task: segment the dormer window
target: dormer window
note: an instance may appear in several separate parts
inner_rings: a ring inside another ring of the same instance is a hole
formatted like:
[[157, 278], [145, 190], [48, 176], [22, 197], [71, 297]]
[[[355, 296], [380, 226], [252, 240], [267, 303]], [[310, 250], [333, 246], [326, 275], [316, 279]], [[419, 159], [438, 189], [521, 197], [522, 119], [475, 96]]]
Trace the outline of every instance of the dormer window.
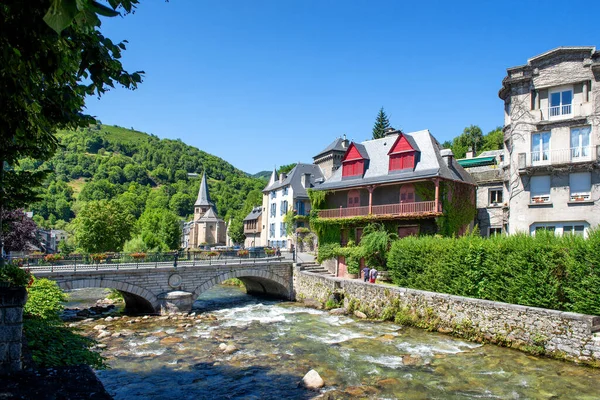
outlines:
[[356, 145], [355, 143], [351, 143], [342, 161], [342, 178], [363, 177], [365, 170], [365, 162], [368, 158], [366, 151], [362, 145]]
[[411, 170], [415, 168], [416, 154], [418, 150], [415, 143], [405, 135], [400, 134], [392, 146], [388, 153], [389, 159], [389, 171]]
[[553, 91], [551, 90], [549, 93], [549, 112], [548, 114], [550, 118], [555, 118], [563, 116], [567, 116], [572, 115], [573, 111], [572, 107], [573, 97], [573, 88], [560, 88]]

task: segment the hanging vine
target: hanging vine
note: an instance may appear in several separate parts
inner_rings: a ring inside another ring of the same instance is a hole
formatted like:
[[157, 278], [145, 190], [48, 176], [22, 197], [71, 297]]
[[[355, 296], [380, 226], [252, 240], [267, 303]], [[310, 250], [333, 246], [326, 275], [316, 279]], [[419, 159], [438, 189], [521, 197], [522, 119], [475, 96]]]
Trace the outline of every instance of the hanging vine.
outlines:
[[440, 189], [444, 215], [437, 218], [438, 232], [440, 235], [449, 237], [459, 235], [464, 227], [468, 226], [475, 218], [477, 211], [474, 196], [474, 188], [470, 185], [462, 184], [458, 184], [454, 182], [440, 182]]

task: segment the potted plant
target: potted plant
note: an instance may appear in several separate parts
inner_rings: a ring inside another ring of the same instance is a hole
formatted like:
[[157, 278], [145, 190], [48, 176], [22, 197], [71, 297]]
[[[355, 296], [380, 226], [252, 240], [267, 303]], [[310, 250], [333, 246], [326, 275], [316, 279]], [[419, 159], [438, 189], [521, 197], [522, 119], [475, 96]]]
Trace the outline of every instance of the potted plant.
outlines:
[[248, 257], [249, 253], [249, 250], [245, 249], [241, 249], [237, 251], [238, 258], [239, 257]]
[[146, 258], [146, 253], [142, 252], [131, 253], [131, 257], [137, 261], [141, 260]]
[[267, 248], [265, 249], [265, 253], [267, 256], [271, 256], [275, 254], [275, 249]]
[[49, 254], [44, 257], [44, 259], [45, 261], [51, 263], [55, 263], [63, 259], [62, 255], [58, 254]]

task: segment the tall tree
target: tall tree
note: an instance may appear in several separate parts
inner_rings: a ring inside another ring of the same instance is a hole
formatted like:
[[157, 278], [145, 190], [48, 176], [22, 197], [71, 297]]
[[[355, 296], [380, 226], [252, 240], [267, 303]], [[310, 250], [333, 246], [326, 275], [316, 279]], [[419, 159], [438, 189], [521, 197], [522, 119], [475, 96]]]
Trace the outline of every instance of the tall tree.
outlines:
[[480, 149], [481, 151], [494, 150], [499, 150], [503, 148], [504, 142], [504, 133], [502, 127], [498, 127], [493, 130], [487, 133], [483, 138], [483, 144]]
[[391, 126], [389, 120], [389, 119], [384, 110], [383, 107], [381, 107], [377, 116], [373, 129], [372, 135], [373, 139], [381, 138], [385, 136], [385, 130]]
[[[85, 126], [94, 120], [91, 116], [84, 114], [84, 102], [87, 95], [102, 95], [108, 88], [119, 84], [133, 89], [141, 80], [141, 72], [127, 73], [119, 60], [125, 47], [123, 42], [115, 44], [100, 33], [100, 20], [97, 15], [112, 16], [120, 15], [116, 10], [121, 8], [128, 14], [139, 0], [108, 0], [109, 8], [93, 0], [3, 0], [0, 4], [0, 73], [0, 153], [0, 210], [13, 209], [31, 202], [36, 199], [35, 187], [41, 184], [45, 173], [38, 171], [17, 170], [20, 158], [48, 159], [56, 150], [59, 143], [55, 134], [57, 128]], [[0, 248], [4, 245], [2, 221], [0, 216]], [[5, 262], [0, 256], [0, 267]]]
[[113, 200], [110, 201], [104, 200], [98, 201], [91, 201], [84, 204], [73, 222], [76, 234], [75, 237], [77, 246], [86, 252], [90, 253], [111, 251], [120, 251], [126, 241], [130, 238], [135, 219], [120, 202]]
[[37, 237], [36, 238], [37, 227], [34, 221], [26, 215], [22, 209], [15, 210], [3, 213], [2, 217], [5, 222], [4, 226], [5, 232], [5, 249], [7, 252], [12, 251], [22, 251], [27, 250], [30, 244], [35, 245], [39, 244]]
[[477, 154], [478, 149], [483, 145], [483, 134], [481, 128], [475, 125], [471, 125], [463, 130], [463, 134], [466, 138], [469, 146], [472, 150], [474, 154]]

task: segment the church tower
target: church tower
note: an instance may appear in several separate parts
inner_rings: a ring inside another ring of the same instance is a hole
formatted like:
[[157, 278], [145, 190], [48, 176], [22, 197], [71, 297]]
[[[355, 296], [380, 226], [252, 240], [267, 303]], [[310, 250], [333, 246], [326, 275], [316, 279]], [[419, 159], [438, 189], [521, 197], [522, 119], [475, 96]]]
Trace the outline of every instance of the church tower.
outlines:
[[219, 218], [216, 212], [214, 203], [211, 201], [205, 172], [204, 171], [201, 181], [197, 199], [194, 205], [194, 218], [190, 234], [189, 247], [195, 248], [206, 245], [225, 245], [226, 239], [226, 229], [225, 222]]

